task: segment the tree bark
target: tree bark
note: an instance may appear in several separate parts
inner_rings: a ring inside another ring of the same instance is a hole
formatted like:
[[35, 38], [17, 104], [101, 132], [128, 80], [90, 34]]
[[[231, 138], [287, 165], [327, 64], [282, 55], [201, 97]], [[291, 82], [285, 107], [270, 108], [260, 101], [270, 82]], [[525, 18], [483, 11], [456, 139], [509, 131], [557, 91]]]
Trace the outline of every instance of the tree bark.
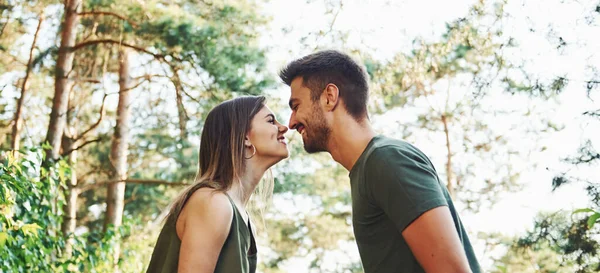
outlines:
[[[72, 247], [75, 241], [74, 236], [76, 225], [77, 201], [79, 193], [77, 186], [78, 182], [76, 167], [78, 153], [76, 147], [75, 148], [78, 138], [78, 130], [74, 123], [76, 117], [74, 104], [76, 104], [76, 100], [73, 92], [70, 92], [67, 109], [65, 130], [62, 137], [62, 151], [71, 151], [68, 155], [68, 161], [71, 168], [71, 175], [66, 184], [67, 188], [65, 190], [66, 203], [63, 207], [63, 222], [61, 228], [61, 230], [66, 239], [64, 249], [64, 255], [67, 257], [71, 257], [72, 253]], [[61, 156], [65, 156], [64, 152]]]
[[[21, 89], [21, 94], [17, 102], [17, 108], [15, 113], [12, 131], [11, 145], [11, 149], [17, 151], [20, 147], [20, 142], [21, 134], [23, 123], [22, 116], [23, 104], [25, 100], [28, 90], [28, 81], [31, 71], [33, 59], [33, 52], [35, 48], [39, 32], [44, 18], [42, 13], [39, 19], [38, 25], [36, 29], [31, 47], [29, 53], [29, 57], [27, 65], [26, 70]], [[18, 152], [13, 155], [17, 156]]]
[[[129, 67], [130, 50], [126, 48], [122, 48], [120, 54], [119, 81], [120, 92], [117, 113], [117, 119], [111, 149], [111, 161], [114, 168], [114, 174], [112, 179], [119, 180], [125, 180], [127, 177], [127, 156], [129, 136], [129, 123], [130, 115], [129, 106], [131, 97], [129, 87], [131, 81]], [[108, 184], [107, 209], [105, 224], [108, 225], [110, 224], [118, 226], [122, 223], [122, 217], [125, 183], [123, 182]]]
[[174, 85], [176, 93], [176, 101], [178, 109], [179, 126], [180, 132], [180, 143], [184, 143], [187, 138], [187, 129], [186, 131], [187, 121], [188, 117], [183, 104], [183, 87], [180, 79], [178, 75], [178, 70], [174, 68], [173, 73], [172, 81]]
[[[76, 224], [77, 201], [79, 193], [77, 186], [77, 174], [75, 165], [77, 161], [77, 150], [75, 150], [69, 154], [69, 163], [71, 166], [71, 176], [67, 182], [66, 197], [66, 202], [63, 208], [64, 217], [61, 229], [63, 234], [66, 238], [64, 250], [65, 257], [70, 257], [72, 254], [72, 247], [74, 243], [73, 233], [75, 232]], [[75, 137], [64, 135], [63, 140], [63, 150], [72, 150], [75, 144]]]
[[447, 188], [452, 199], [455, 199], [455, 191], [454, 186], [452, 182], [453, 173], [452, 170], [452, 159], [451, 146], [449, 136], [448, 121], [446, 115], [442, 115], [441, 118], [442, 122], [444, 126], [444, 130], [446, 141], [447, 154], [446, 169]]
[[[114, 169], [112, 179], [119, 180], [125, 180], [127, 177], [127, 156], [130, 130], [129, 130], [131, 90], [130, 63], [131, 52], [130, 48], [122, 47], [119, 53], [120, 64], [119, 67], [119, 100], [117, 110], [117, 120], [112, 141], [110, 157]], [[107, 206], [104, 229], [108, 230], [109, 226], [117, 227], [121, 226], [123, 215], [125, 190], [126, 182], [118, 182], [107, 185]], [[114, 250], [115, 264], [117, 263], [120, 251], [118, 242]]]
[[61, 141], [66, 122], [66, 115], [70, 90], [73, 83], [69, 80], [69, 74], [72, 70], [73, 66], [74, 54], [73, 47], [76, 41], [76, 31], [79, 20], [78, 12], [81, 8], [82, 4], [82, 0], [67, 0], [65, 4], [65, 17], [62, 24], [61, 43], [59, 48], [58, 57], [55, 70], [55, 92], [53, 100], [52, 107], [46, 140], [50, 144], [51, 148], [47, 152], [47, 157], [56, 160], [59, 156], [61, 145]]

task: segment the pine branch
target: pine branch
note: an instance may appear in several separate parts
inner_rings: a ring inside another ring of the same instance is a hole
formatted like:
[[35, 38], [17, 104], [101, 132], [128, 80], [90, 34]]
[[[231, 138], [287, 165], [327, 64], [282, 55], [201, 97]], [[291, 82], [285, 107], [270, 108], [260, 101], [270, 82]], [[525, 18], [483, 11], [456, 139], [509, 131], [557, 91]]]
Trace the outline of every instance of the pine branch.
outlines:
[[101, 137], [100, 138], [92, 139], [94, 140], [89, 140], [76, 147], [65, 152], [63, 152], [62, 156], [66, 156], [72, 153], [73, 152], [83, 148], [84, 147], [92, 143], [100, 142], [101, 141], [105, 139]]
[[79, 186], [78, 185], [77, 189], [80, 193], [115, 183], [124, 182], [130, 184], [147, 184], [156, 185], [179, 186], [189, 186], [189, 183], [177, 182], [172, 182], [164, 180], [144, 179], [125, 179], [123, 180], [111, 180], [105, 181]]
[[105, 94], [102, 100], [102, 103], [100, 111], [100, 116], [96, 122], [86, 130], [77, 138], [73, 141], [77, 141], [81, 139], [88, 133], [98, 127], [103, 119], [105, 111], [104, 110], [107, 94]]
[[585, 115], [593, 117], [600, 117], [600, 109], [596, 110], [592, 110], [584, 112], [583, 115]]
[[116, 17], [118, 18], [129, 23], [131, 25], [135, 27], [138, 27], [138, 24], [135, 23], [130, 20], [124, 16], [113, 12], [103, 11], [91, 11], [87, 12], [82, 12], [77, 14], [80, 16], [105, 16], [103, 15]]
[[[75, 51], [85, 47], [94, 45], [103, 44], [116, 44], [122, 46], [128, 47], [135, 50], [139, 52], [145, 53], [153, 56], [158, 60], [168, 62], [166, 59], [166, 55], [154, 53], [144, 48], [126, 43], [118, 40], [108, 39], [100, 39], [98, 40], [93, 40], [80, 43], [71, 48], [72, 51]], [[179, 58], [168, 55], [172, 58], [178, 61], [182, 61]]]

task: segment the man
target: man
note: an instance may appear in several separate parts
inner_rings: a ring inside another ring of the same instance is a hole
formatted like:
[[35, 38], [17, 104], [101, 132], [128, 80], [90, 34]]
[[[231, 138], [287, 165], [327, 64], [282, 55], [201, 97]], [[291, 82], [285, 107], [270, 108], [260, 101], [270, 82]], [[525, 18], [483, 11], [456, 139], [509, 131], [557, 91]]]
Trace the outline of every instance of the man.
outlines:
[[289, 105], [292, 111], [288, 127], [296, 130], [301, 134], [307, 153], [329, 152], [333, 158], [350, 172], [354, 232], [365, 273], [382, 272], [469, 272], [480, 273], [480, 268], [468, 237], [446, 188], [441, 183], [431, 162], [420, 150], [408, 143], [376, 134], [371, 127], [367, 111], [368, 91], [368, 77], [363, 68], [347, 55], [337, 51], [329, 50], [311, 54], [291, 62], [280, 73], [280, 77], [292, 90]]

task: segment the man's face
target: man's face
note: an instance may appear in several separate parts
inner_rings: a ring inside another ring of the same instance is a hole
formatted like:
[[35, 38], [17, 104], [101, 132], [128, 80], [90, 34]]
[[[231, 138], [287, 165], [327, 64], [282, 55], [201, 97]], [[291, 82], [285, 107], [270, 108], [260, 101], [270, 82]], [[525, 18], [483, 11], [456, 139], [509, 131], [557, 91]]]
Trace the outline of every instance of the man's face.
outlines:
[[305, 150], [309, 153], [313, 153], [327, 151], [327, 143], [329, 138], [330, 130], [327, 124], [324, 113], [319, 101], [312, 101], [310, 94], [311, 90], [303, 85], [303, 78], [297, 77], [291, 82], [291, 96], [289, 101], [289, 105], [292, 111], [288, 128], [297, 130], [301, 134], [303, 141]]

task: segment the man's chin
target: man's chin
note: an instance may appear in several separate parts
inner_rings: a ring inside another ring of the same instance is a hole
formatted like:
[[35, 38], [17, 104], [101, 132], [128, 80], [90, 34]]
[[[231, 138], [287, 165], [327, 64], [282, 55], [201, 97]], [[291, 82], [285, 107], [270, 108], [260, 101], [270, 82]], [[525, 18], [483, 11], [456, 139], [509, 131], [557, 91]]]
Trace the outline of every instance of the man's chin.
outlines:
[[310, 145], [306, 145], [305, 143], [304, 147], [305, 151], [310, 154], [322, 152], [325, 152], [326, 150], [322, 148]]

